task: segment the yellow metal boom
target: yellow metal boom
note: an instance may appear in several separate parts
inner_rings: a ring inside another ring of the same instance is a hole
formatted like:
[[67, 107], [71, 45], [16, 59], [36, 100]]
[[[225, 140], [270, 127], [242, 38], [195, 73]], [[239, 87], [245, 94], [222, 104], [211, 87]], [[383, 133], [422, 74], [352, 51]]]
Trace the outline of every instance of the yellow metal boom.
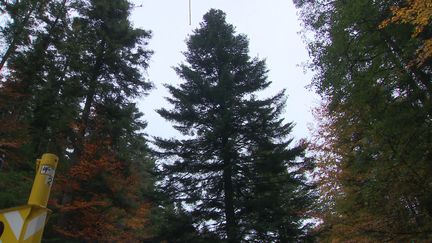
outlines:
[[47, 221], [47, 217], [50, 211], [47, 207], [50, 192], [58, 162], [58, 156], [47, 153], [42, 155], [42, 158], [36, 161], [36, 173], [33, 185], [27, 205], [1, 210], [0, 211], [0, 243], [40, 243], [42, 238], [43, 230]]

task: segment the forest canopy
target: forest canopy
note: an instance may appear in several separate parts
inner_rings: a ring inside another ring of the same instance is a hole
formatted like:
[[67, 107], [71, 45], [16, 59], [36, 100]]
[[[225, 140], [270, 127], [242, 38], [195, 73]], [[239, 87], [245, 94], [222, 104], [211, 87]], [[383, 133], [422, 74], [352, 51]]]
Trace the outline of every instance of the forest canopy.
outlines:
[[236, 32], [235, 23], [228, 23], [226, 12], [211, 8], [185, 41], [184, 61], [173, 67], [178, 79], [165, 85], [168, 105], [156, 110], [179, 134], [170, 138], [149, 136], [144, 132], [148, 122], [136, 102], [151, 92], [155, 85], [147, 73], [153, 53], [149, 45], [152, 41], [152, 30], [134, 27], [130, 14], [137, 6], [126, 0], [22, 0], [18, 1], [1, 1], [0, 52], [0, 209], [26, 204], [35, 170], [34, 162], [45, 152], [57, 154], [60, 160], [48, 207], [54, 211], [45, 228], [43, 242], [390, 242], [428, 242], [432, 237], [432, 3], [428, 0], [353, 1], [337, 0], [294, 0], [310, 59], [306, 67], [314, 75], [308, 86], [322, 98], [314, 113], [317, 123], [309, 140], [293, 137], [294, 124], [286, 115], [295, 116], [286, 105], [286, 89], [264, 97], [263, 93], [272, 85], [266, 60], [250, 55], [248, 35]]

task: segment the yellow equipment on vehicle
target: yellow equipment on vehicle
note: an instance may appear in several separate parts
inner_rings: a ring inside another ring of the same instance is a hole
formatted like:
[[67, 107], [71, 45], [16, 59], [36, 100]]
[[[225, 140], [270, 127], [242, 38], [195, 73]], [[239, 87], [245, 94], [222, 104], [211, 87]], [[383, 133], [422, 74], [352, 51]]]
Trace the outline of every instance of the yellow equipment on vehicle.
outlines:
[[27, 205], [1, 210], [0, 211], [0, 243], [40, 243], [42, 238], [43, 230], [47, 221], [47, 217], [50, 212], [47, 206], [51, 188], [58, 162], [58, 156], [47, 153], [42, 155], [42, 158], [36, 161], [36, 173], [29, 199]]

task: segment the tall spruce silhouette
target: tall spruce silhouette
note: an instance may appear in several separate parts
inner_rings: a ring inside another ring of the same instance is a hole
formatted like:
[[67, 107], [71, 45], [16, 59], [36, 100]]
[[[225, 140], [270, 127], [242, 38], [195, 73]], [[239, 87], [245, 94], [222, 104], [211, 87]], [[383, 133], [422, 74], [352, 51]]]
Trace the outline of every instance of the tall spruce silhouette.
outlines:
[[172, 196], [172, 200], [181, 202], [192, 213], [195, 223], [215, 232], [228, 242], [238, 242], [245, 240], [286, 242], [304, 237], [307, 226], [300, 224], [304, 214], [310, 204], [310, 188], [306, 183], [301, 171], [309, 163], [304, 158], [304, 146], [290, 146], [292, 139], [290, 135], [293, 125], [285, 122], [281, 117], [285, 102], [284, 91], [265, 99], [258, 98], [257, 92], [266, 89], [271, 83], [267, 78], [267, 69], [264, 60], [249, 57], [248, 40], [245, 35], [236, 34], [234, 27], [226, 22], [224, 13], [219, 10], [211, 10], [204, 16], [204, 20], [187, 40], [186, 63], [181, 64], [174, 69], [183, 81], [179, 86], [167, 85], [171, 96], [166, 99], [174, 106], [170, 109], [161, 108], [158, 113], [167, 120], [174, 123], [174, 127], [185, 136], [181, 139], [170, 139], [156, 138], [155, 143], [158, 147], [163, 163], [160, 170], [162, 177], [160, 188]]

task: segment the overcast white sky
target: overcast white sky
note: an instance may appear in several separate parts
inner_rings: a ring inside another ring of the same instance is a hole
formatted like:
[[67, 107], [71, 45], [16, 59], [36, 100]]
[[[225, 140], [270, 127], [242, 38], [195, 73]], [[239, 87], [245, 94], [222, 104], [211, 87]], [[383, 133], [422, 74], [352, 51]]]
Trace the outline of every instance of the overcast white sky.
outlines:
[[182, 52], [186, 50], [185, 40], [200, 23], [204, 14], [211, 8], [220, 9], [227, 14], [227, 22], [235, 26], [237, 33], [242, 33], [248, 35], [250, 47], [250, 56], [266, 59], [267, 66], [269, 70], [269, 79], [273, 82], [267, 94], [274, 94], [283, 88], [287, 89], [288, 100], [285, 115], [286, 121], [293, 121], [296, 125], [292, 134], [296, 140], [309, 136], [308, 126], [313, 120], [310, 109], [318, 103], [318, 97], [304, 87], [310, 83], [311, 73], [305, 74], [299, 65], [308, 60], [307, 51], [299, 33], [301, 29], [292, 0], [191, 0], [191, 25], [189, 25], [189, 0], [132, 0], [137, 5], [143, 5], [134, 9], [131, 19], [135, 27], [151, 30], [153, 34], [149, 47], [155, 52], [151, 59], [148, 77], [155, 85], [155, 89], [151, 91], [150, 95], [140, 99], [139, 106], [149, 124], [145, 132], [152, 136], [171, 137], [176, 135], [175, 129], [153, 110], [163, 107], [170, 107], [164, 99], [169, 94], [163, 86], [164, 83], [175, 84], [182, 82], [176, 75], [172, 68], [184, 60]]

